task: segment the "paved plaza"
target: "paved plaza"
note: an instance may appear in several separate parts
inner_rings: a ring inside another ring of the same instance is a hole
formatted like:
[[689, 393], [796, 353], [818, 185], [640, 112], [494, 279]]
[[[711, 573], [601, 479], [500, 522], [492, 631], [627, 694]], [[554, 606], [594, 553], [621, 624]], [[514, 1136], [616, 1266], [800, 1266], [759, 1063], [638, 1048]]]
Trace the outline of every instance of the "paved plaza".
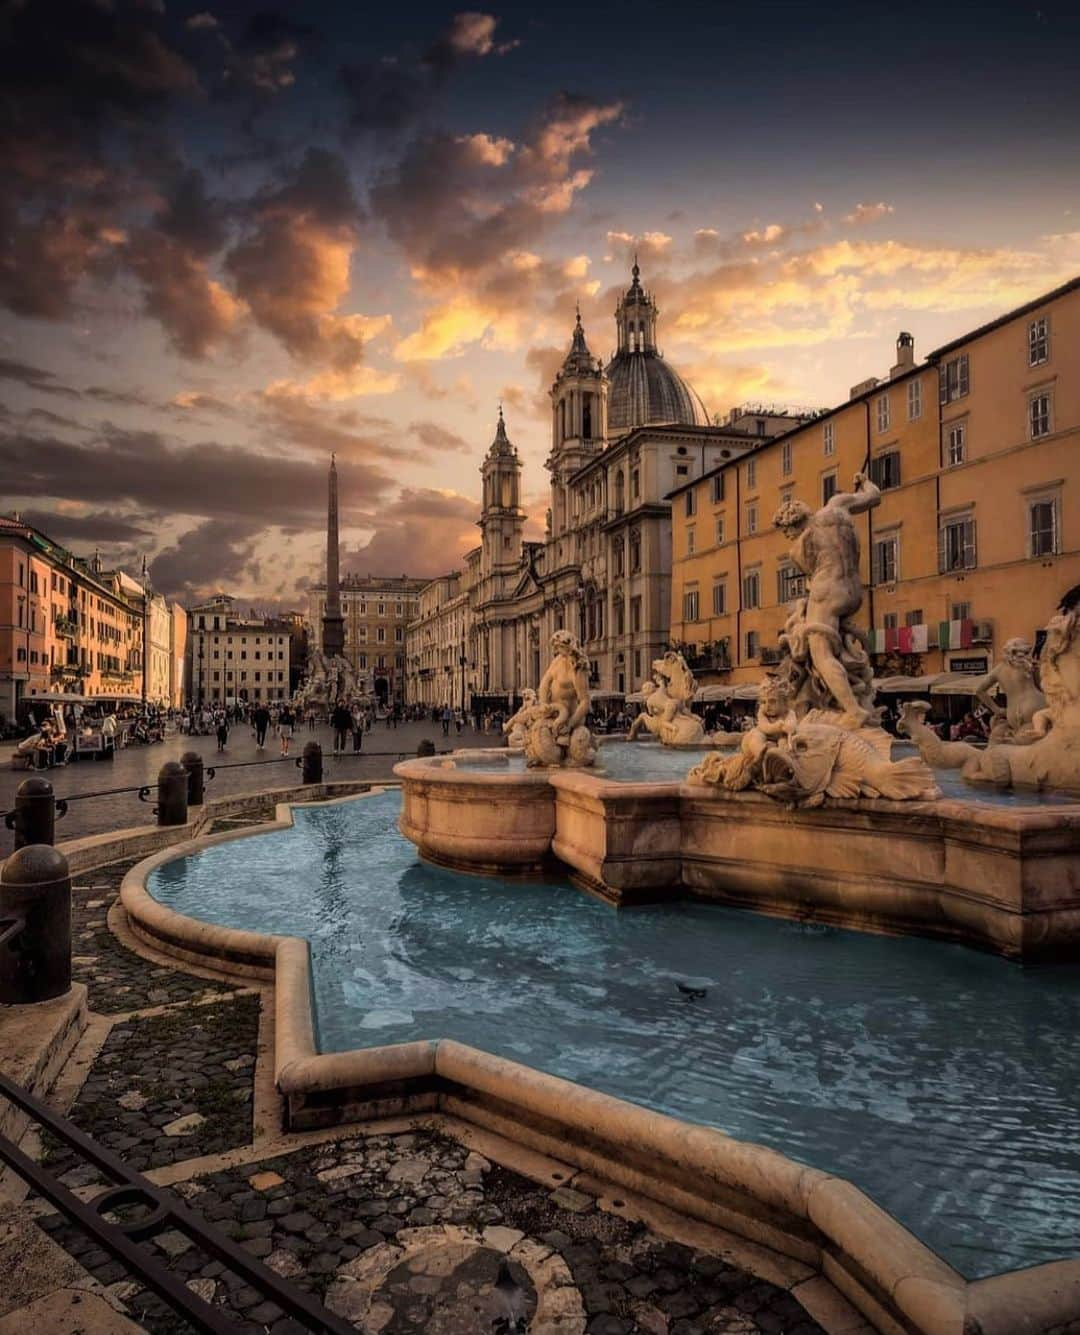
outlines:
[[[215, 767], [215, 778], [206, 784], [207, 799], [296, 785], [300, 780], [296, 762], [308, 740], [317, 740], [323, 748], [325, 779], [389, 779], [398, 760], [415, 755], [420, 741], [429, 740], [441, 751], [461, 747], [500, 746], [504, 742], [500, 734], [485, 734], [465, 725], [459, 734], [453, 724], [444, 738], [441, 723], [411, 722], [388, 727], [382, 719], [364, 734], [360, 756], [353, 755], [350, 738], [348, 753], [340, 759], [333, 756], [333, 732], [323, 725], [310, 732], [306, 723], [295, 732], [288, 761], [279, 760], [280, 743], [271, 733], [264, 751], [257, 750], [251, 725], [233, 724], [225, 753], [218, 752], [216, 737], [172, 735], [159, 744], [129, 746], [118, 751], [112, 761], [86, 759], [41, 772], [53, 785], [57, 798], [154, 784], [162, 764], [192, 750], [202, 755], [205, 765]], [[134, 791], [74, 801], [57, 829], [57, 839], [61, 841], [152, 822], [151, 804], [140, 803]], [[8, 767], [0, 770], [0, 809], [10, 809], [17, 788], [28, 773]], [[0, 854], [11, 852], [11, 833], [0, 828]]]

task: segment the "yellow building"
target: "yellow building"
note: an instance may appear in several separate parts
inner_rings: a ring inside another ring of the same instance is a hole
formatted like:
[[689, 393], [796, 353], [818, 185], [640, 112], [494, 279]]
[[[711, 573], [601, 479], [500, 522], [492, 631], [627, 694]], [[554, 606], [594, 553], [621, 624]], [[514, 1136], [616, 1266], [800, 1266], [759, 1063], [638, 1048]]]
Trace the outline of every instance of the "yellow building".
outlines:
[[762, 667], [777, 660], [776, 645], [788, 603], [804, 589], [771, 518], [787, 495], [821, 506], [835, 490], [851, 490], [854, 473], [867, 470], [883, 491], [881, 504], [858, 520], [866, 595], [858, 622], [871, 631], [878, 675], [984, 671], [1015, 635], [1035, 641], [1060, 595], [1080, 580], [1080, 420], [1080, 277], [932, 352], [924, 363], [916, 365], [911, 335], [900, 334], [895, 365], [887, 377], [855, 385], [848, 402], [671, 492], [673, 524], [672, 642], [683, 647], [701, 682], [739, 683], [759, 679]]

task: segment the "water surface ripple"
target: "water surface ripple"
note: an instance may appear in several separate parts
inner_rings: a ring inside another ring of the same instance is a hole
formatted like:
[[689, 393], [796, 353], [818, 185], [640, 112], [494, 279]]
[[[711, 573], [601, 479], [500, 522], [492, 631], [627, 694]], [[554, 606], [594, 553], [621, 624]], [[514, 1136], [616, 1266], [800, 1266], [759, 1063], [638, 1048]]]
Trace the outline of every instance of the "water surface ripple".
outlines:
[[[796, 924], [718, 906], [687, 904], [616, 912], [564, 883], [511, 882], [456, 874], [424, 864], [396, 828], [400, 796], [391, 792], [346, 804], [297, 811], [294, 829], [224, 843], [161, 867], [150, 880], [151, 893], [180, 912], [217, 924], [306, 937], [312, 944], [319, 1043], [323, 1052], [428, 1037], [450, 1037], [677, 1116], [714, 1126], [852, 1180], [969, 1278], [1080, 1253], [1080, 967], [1025, 969], [963, 947]], [[678, 979], [709, 988], [705, 1000], [687, 1003], [675, 987]]]

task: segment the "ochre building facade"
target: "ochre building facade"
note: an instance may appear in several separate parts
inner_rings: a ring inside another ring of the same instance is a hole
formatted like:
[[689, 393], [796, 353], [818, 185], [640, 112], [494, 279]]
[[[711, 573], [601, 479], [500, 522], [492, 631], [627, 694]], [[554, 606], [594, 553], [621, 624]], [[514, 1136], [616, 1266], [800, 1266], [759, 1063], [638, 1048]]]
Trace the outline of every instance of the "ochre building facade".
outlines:
[[859, 519], [866, 598], [858, 621], [870, 631], [877, 674], [979, 673], [1000, 656], [1004, 641], [1017, 636], [1036, 642], [1059, 597], [1080, 580], [1080, 475], [1075, 467], [1080, 444], [1080, 284], [1080, 278], [933, 351], [917, 364], [910, 335], [901, 334], [890, 375], [855, 386], [849, 401], [672, 491], [673, 553], [670, 639], [683, 647], [703, 683], [755, 681], [772, 661], [788, 604], [802, 592], [802, 579], [787, 559], [787, 545], [771, 520], [781, 501], [790, 495], [819, 507], [835, 489], [851, 490], [855, 473], [865, 470], [882, 489], [881, 504]]

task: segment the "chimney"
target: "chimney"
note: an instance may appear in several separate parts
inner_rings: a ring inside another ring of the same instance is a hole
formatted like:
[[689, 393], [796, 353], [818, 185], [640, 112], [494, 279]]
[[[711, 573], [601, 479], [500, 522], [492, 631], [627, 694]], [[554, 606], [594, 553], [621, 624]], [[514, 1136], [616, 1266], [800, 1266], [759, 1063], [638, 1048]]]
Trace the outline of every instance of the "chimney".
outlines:
[[896, 345], [897, 357], [896, 364], [890, 369], [890, 379], [893, 379], [913, 369], [915, 364], [914, 339], [909, 332], [901, 331], [898, 336]]

